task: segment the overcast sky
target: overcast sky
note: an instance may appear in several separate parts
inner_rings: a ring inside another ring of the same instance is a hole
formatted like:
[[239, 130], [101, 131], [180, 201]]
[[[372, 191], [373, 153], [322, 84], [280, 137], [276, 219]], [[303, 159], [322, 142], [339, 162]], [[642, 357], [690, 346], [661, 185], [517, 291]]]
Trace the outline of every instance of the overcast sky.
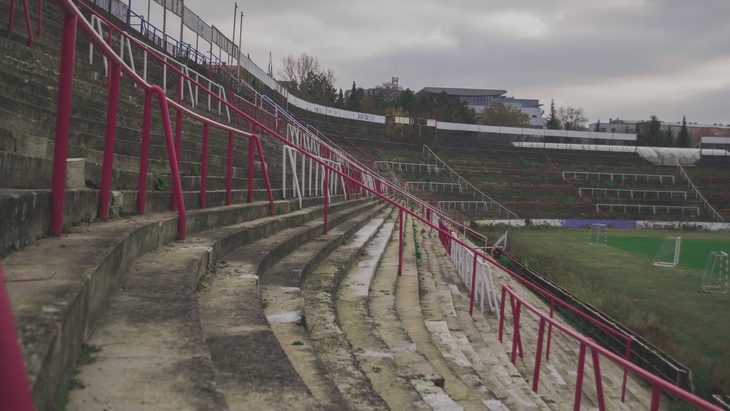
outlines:
[[[607, 122], [609, 118], [644, 119], [655, 113], [662, 121], [679, 121], [685, 114], [689, 122], [730, 124], [730, 0], [665, 0], [661, 1], [609, 0], [498, 1], [494, 0], [369, 0], [365, 1], [299, 0], [238, 1], [237, 26], [244, 11], [242, 50], [265, 71], [271, 51], [276, 75], [283, 57], [305, 53], [318, 57], [322, 66], [334, 70], [339, 88], [350, 89], [353, 81], [367, 89], [399, 76], [401, 86], [416, 91], [428, 86], [503, 89], [516, 98], [539, 99], [547, 112], [552, 98], [558, 106], [582, 106], [591, 122]], [[229, 37], [233, 35], [234, 1], [186, 0], [185, 5]], [[146, 0], [133, 0], [133, 9], [146, 15]], [[152, 16], [161, 15], [161, 8], [153, 3]], [[238, 26], [234, 42], [238, 44]]]

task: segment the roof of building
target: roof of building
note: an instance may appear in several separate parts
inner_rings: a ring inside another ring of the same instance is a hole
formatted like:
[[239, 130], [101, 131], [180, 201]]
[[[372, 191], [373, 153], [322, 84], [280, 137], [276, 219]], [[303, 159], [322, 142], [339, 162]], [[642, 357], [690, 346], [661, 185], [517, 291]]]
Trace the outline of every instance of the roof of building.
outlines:
[[421, 92], [426, 92], [436, 94], [446, 93], [447, 95], [463, 97], [490, 96], [497, 97], [506, 94], [507, 90], [487, 89], [454, 88], [436, 87], [426, 87], [421, 90]]

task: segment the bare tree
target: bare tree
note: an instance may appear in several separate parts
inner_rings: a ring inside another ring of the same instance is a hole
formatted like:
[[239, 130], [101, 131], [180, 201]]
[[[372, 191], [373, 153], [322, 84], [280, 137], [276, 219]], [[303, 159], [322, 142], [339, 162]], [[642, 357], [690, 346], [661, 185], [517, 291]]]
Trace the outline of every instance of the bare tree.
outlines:
[[562, 124], [564, 130], [585, 130], [588, 120], [583, 109], [579, 107], [578, 108], [570, 106], [568, 107], [560, 107], [557, 114], [558, 118]]

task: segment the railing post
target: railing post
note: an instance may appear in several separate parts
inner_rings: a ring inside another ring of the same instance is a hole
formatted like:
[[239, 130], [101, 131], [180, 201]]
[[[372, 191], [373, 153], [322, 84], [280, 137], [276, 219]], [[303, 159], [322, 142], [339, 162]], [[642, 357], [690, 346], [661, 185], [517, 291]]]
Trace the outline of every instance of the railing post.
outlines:
[[472, 269], [472, 274], [470, 296], [470, 303], [469, 312], [470, 316], [473, 316], [473, 310], [475, 297], [476, 283], [476, 278], [477, 258], [477, 254], [475, 251], [474, 253]]
[[248, 159], [248, 187], [247, 202], [253, 202], [254, 173], [255, 153], [255, 141], [253, 138], [249, 138]]
[[325, 236], [328, 232], [328, 217], [329, 195], [329, 169], [326, 167], [324, 167], [324, 179], [323, 183], [324, 197], [324, 221], [323, 223], [324, 229]]
[[[599, 411], [605, 411], [605, 402], [603, 388], [601, 373], [600, 368], [599, 356], [597, 350], [591, 349], [594, 373], [594, 377], [596, 386], [596, 393], [598, 404]], [[588, 339], [590, 342], [595, 343], [595, 341], [591, 339]]]
[[103, 158], [99, 205], [99, 216], [104, 221], [108, 220], [109, 206], [109, 200], [111, 185], [114, 150], [114, 144], [117, 122], [118, 101], [121, 75], [121, 64], [116, 63], [111, 65], [111, 70], [109, 80], [109, 90], [105, 142]]
[[207, 170], [209, 143], [209, 123], [204, 121], [203, 128], [203, 144], [202, 149], [201, 172], [200, 201], [200, 205], [201, 209], [206, 209], [207, 183]]
[[137, 207], [140, 215], [144, 215], [146, 204], [146, 197], [147, 175], [148, 168], [149, 146], [151, 122], [152, 94], [151, 92], [147, 92], [145, 96], [143, 112], [143, 118], [141, 144], [140, 151], [140, 168], [138, 180], [138, 200]]
[[273, 216], [274, 214], [274, 203], [272, 191], [267, 168], [263, 151], [260, 139], [255, 133], [253, 137], [256, 141], [258, 152], [259, 158], [261, 165], [268, 196], [269, 201], [270, 215]]
[[403, 251], [404, 229], [404, 216], [405, 216], [403, 208], [400, 208], [399, 215], [399, 240], [398, 259], [398, 276], [402, 276], [403, 260]]
[[574, 400], [574, 411], [579, 411], [581, 407], [581, 402], [583, 382], [586, 347], [585, 343], [581, 342], [579, 350], [579, 361], [577, 371], [576, 380], [576, 384]]
[[233, 152], [233, 132], [229, 130], [228, 137], [228, 155], [227, 160], [226, 183], [226, 205], [230, 205], [232, 202], [232, 186]]
[[22, 350], [20, 346], [12, 313], [12, 309], [6, 287], [2, 267], [0, 266], [0, 376], [4, 384], [0, 384], [0, 398], [2, 398], [3, 404], [8, 409], [23, 411], [33, 411], [34, 407], [27, 376], [24, 366]]
[[178, 212], [178, 234], [181, 239], [185, 239], [186, 233], [186, 216], [184, 200], [182, 192], [178, 162], [176, 156], [174, 141], [169, 113], [169, 109], [164, 91], [159, 86], [151, 86], [151, 89], [157, 96], [159, 103], [163, 128], [171, 171], [173, 203]]
[[[549, 360], [550, 358], [551, 347], [552, 333], [552, 323], [548, 324], [548, 335], [546, 351], [546, 359]], [[549, 317], [552, 319], [554, 315], [555, 303], [555, 298], [551, 296], [551, 304], [550, 308]]]
[[538, 393], [539, 379], [541, 366], [543, 341], [544, 337], [545, 325], [546, 320], [542, 317], [541, 317], [539, 322], [538, 337], [536, 349], [536, 355], [533, 376], [533, 381], [532, 388], [533, 392]]
[[73, 13], [64, 15], [62, 46], [61, 45], [61, 60], [60, 64], [55, 137], [54, 144], [54, 157], [51, 196], [51, 235], [60, 236], [62, 232], [63, 222], [66, 175], [70, 121], [75, 47], [76, 42], [77, 14]]

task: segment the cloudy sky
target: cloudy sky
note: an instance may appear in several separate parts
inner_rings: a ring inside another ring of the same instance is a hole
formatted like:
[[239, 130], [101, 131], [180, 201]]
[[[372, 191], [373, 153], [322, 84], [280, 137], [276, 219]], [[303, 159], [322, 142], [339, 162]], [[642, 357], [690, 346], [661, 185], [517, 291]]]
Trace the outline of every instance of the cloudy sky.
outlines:
[[[503, 89], [516, 98], [539, 99], [548, 109], [551, 98], [559, 106], [583, 107], [591, 122], [613, 118], [644, 119], [655, 113], [663, 121], [679, 121], [684, 114], [689, 122], [730, 124], [730, 2], [726, 0], [555, 0], [551, 1], [441, 0], [370, 0], [366, 1], [298, 0], [238, 1], [237, 26], [244, 11], [242, 51], [265, 70], [271, 53], [276, 74], [282, 58], [304, 52], [318, 57], [323, 67], [334, 69], [338, 87], [349, 89], [354, 81], [361, 87], [372, 87], [398, 76], [402, 87], [416, 91], [428, 86]], [[186, 0], [185, 5], [229, 37], [233, 35], [234, 1]], [[133, 0], [133, 9], [146, 13], [146, 0]], [[153, 3], [151, 16], [161, 15], [161, 8]], [[233, 42], [238, 43], [238, 30]]]

